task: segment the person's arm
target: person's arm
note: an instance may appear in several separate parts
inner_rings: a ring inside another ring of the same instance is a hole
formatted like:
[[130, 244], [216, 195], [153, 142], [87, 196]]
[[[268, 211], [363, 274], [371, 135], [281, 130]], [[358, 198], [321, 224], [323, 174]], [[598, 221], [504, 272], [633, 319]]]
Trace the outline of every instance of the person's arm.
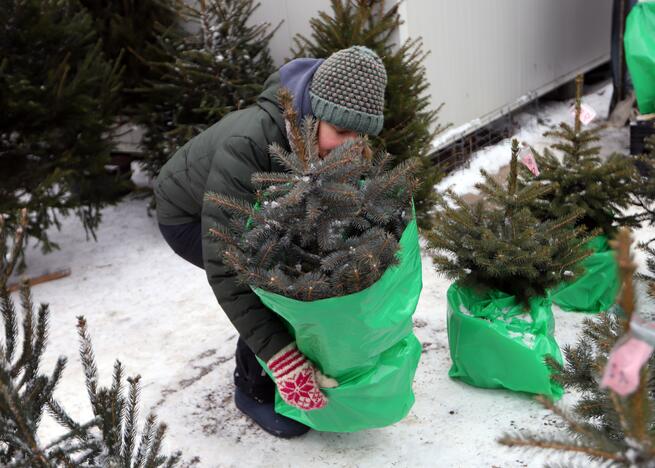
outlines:
[[[203, 201], [202, 213], [203, 255], [207, 278], [220, 305], [244, 341], [259, 358], [265, 362], [294, 341], [281, 318], [263, 304], [257, 295], [246, 285], [238, 284], [236, 275], [225, 266], [219, 251], [219, 245], [209, 237], [208, 233], [210, 228], [218, 224], [227, 224], [230, 215], [223, 209], [209, 201]], [[214, 156], [204, 191], [230, 195], [254, 203], [254, 190], [249, 179], [254, 172], [271, 170], [266, 165], [266, 148], [260, 148], [248, 137], [232, 137], [226, 141]]]

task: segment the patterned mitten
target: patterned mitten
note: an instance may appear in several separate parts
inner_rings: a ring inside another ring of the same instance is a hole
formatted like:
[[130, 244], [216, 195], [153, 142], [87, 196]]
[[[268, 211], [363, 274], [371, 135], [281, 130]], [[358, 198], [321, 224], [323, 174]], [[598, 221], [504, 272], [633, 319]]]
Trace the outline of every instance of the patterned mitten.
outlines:
[[338, 386], [336, 380], [327, 377], [320, 373], [313, 365], [297, 348], [295, 342], [285, 347], [277, 353], [266, 364], [272, 372], [281, 397], [287, 404], [306, 411], [323, 408], [327, 405], [327, 399], [318, 387], [331, 388]]

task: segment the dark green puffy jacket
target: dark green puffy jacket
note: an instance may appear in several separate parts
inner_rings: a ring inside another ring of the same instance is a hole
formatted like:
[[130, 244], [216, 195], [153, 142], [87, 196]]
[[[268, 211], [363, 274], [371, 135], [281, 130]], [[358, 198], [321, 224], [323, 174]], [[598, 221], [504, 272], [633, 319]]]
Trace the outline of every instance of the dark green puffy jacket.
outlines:
[[237, 284], [235, 275], [225, 267], [218, 251], [218, 245], [208, 237], [209, 228], [221, 224], [227, 224], [228, 213], [211, 202], [203, 202], [204, 193], [209, 191], [228, 195], [254, 202], [254, 191], [250, 179], [252, 173], [260, 171], [280, 171], [284, 169], [268, 154], [268, 145], [275, 142], [288, 150], [289, 146], [286, 136], [284, 121], [276, 97], [280, 84], [279, 73], [275, 73], [266, 81], [263, 91], [255, 104], [243, 110], [232, 112], [181, 147], [163, 167], [155, 182], [155, 192], [158, 219], [161, 224], [174, 225], [195, 222], [201, 218], [203, 258], [208, 280], [219, 303], [241, 336], [257, 356], [266, 361], [293, 340], [282, 320], [264, 305], [248, 286]]

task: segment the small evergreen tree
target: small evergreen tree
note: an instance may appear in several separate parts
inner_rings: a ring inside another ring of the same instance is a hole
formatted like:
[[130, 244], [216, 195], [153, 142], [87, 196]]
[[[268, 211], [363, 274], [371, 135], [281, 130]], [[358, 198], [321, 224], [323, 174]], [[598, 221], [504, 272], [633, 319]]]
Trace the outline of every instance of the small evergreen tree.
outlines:
[[[22, 345], [19, 344], [18, 319], [15, 306], [7, 287], [7, 282], [20, 256], [28, 224], [27, 210], [23, 208], [16, 228], [9, 235], [4, 218], [0, 215], [0, 310], [4, 327], [4, 340], [0, 344], [0, 464], [5, 467], [110, 467], [125, 468], [175, 466], [180, 458], [180, 453], [167, 457], [159, 453], [165, 430], [165, 424], [157, 424], [153, 414], [147, 417], [138, 445], [136, 428], [139, 388], [139, 377], [128, 379], [129, 387], [128, 396], [124, 394], [122, 365], [117, 361], [114, 368], [114, 378], [111, 388], [98, 388], [97, 369], [84, 317], [77, 319], [81, 345], [80, 352], [85, 373], [87, 388], [95, 418], [83, 424], [72, 419], [53, 395], [66, 364], [66, 359], [62, 357], [58, 359], [50, 376], [40, 373], [39, 366], [46, 347], [49, 311], [47, 304], [41, 304], [36, 315], [28, 282], [22, 282], [20, 293], [22, 316]], [[37, 432], [45, 410], [64, 428], [64, 434], [46, 444], [39, 440]]]
[[252, 183], [259, 188], [258, 207], [252, 207], [249, 203], [210, 192], [205, 197], [233, 214], [230, 226], [216, 226], [210, 231], [221, 243], [226, 264], [236, 272], [244, 283], [290, 297], [308, 301], [354, 293], [366, 288], [379, 279], [388, 267], [397, 263], [396, 255], [401, 235], [412, 216], [411, 197], [417, 182], [414, 176], [418, 163], [416, 159], [408, 160], [391, 170], [385, 168], [391, 157], [383, 153], [374, 160], [369, 158], [365, 139], [352, 140], [333, 150], [323, 158], [319, 157], [316, 137], [318, 122], [309, 116], [304, 119], [302, 129], [298, 127], [290, 93], [282, 91], [280, 97], [289, 126], [292, 152], [288, 153], [278, 145], [271, 145], [272, 156], [282, 163], [288, 173], [254, 173]]
[[633, 276], [635, 269], [630, 253], [631, 238], [627, 228], [619, 232], [618, 247], [618, 257], [623, 285], [619, 303], [623, 316], [617, 316], [609, 312], [584, 321], [582, 335], [575, 347], [566, 347], [564, 351], [567, 362], [565, 368], [552, 361], [555, 372], [555, 379], [567, 388], [581, 391], [581, 396], [571, 413], [554, 405], [552, 401], [542, 397], [537, 398], [543, 405], [564, 421], [570, 435], [545, 437], [531, 432], [504, 435], [499, 441], [504, 446], [554, 450], [564, 454], [584, 454], [593, 460], [605, 462], [611, 466], [634, 467], [652, 467], [655, 460], [655, 437], [653, 433], [655, 409], [655, 381], [652, 374], [654, 358], [641, 370], [639, 386], [633, 394], [623, 398], [609, 389], [600, 388], [599, 383], [610, 352], [621, 336], [629, 331], [631, 318], [635, 310], [635, 297], [639, 297], [638, 291], [633, 286]]
[[165, 35], [160, 42], [161, 47], [175, 59], [171, 62], [153, 62], [149, 64], [157, 73], [157, 77], [149, 80], [146, 86], [137, 90], [144, 101], [140, 108], [137, 120], [146, 130], [142, 144], [145, 150], [145, 168], [154, 177], [174, 151], [193, 137], [222, 118], [228, 112], [244, 108], [253, 103], [263, 88], [264, 82], [273, 71], [273, 65], [268, 48], [269, 41], [276, 29], [270, 30], [270, 23], [251, 25], [246, 24], [258, 5], [252, 0], [201, 0], [199, 9], [187, 8], [187, 16], [191, 24], [198, 28], [196, 33], [185, 36], [180, 40]]
[[310, 21], [312, 32], [310, 39], [299, 34], [294, 40], [296, 46], [291, 52], [297, 57], [310, 57], [326, 58], [334, 52], [355, 45], [363, 45], [375, 51], [382, 59], [387, 70], [388, 80], [385, 96], [384, 127], [380, 135], [372, 140], [374, 147], [392, 154], [394, 158], [393, 165], [417, 156], [421, 163], [420, 171], [422, 183], [414, 195], [418, 221], [421, 228], [429, 228], [433, 222], [432, 210], [436, 201], [434, 186], [442, 176], [439, 170], [430, 160], [431, 144], [436, 134], [445, 129], [436, 121], [440, 107], [431, 110], [430, 96], [425, 93], [429, 86], [423, 62], [427, 55], [420, 39], [409, 40], [395, 47], [391, 42], [391, 37], [402, 23], [396, 3], [388, 9], [385, 0], [331, 0], [332, 13], [322, 12]]
[[545, 295], [546, 290], [564, 281], [573, 279], [580, 272], [579, 261], [590, 254], [581, 247], [586, 240], [582, 235], [582, 227], [574, 228], [573, 224], [581, 214], [579, 209], [556, 220], [541, 221], [535, 217], [530, 208], [536, 198], [552, 191], [555, 187], [534, 183], [519, 186], [517, 180], [519, 147], [517, 140], [513, 140], [510, 168], [506, 186], [502, 186], [483, 170], [484, 182], [476, 185], [486, 199], [471, 206], [450, 190], [438, 203], [440, 210], [439, 222], [428, 235], [429, 247], [435, 251], [434, 262], [438, 271], [466, 286], [479, 290], [498, 290], [515, 296], [526, 304], [530, 297]]
[[169, 38], [181, 33], [178, 23], [180, 16], [178, 0], [80, 0], [93, 19], [94, 27], [102, 43], [104, 53], [108, 60], [118, 61], [123, 68], [120, 112], [126, 116], [133, 113], [138, 104], [140, 95], [130, 91], [142, 86], [146, 79], [152, 79], [156, 77], [154, 69], [147, 62], [164, 62], [173, 59], [160, 44], [159, 39], [163, 33]]
[[[633, 162], [620, 154], [612, 154], [605, 162], [599, 157], [600, 147], [592, 145], [599, 140], [599, 128], [582, 129], [582, 124], [580, 118], [583, 80], [581, 74], [576, 80], [575, 118], [573, 127], [563, 121], [557, 130], [546, 132], [545, 136], [552, 137], [558, 140], [551, 146], [562, 154], [561, 160], [548, 148], [541, 154], [533, 150], [540, 172], [535, 180], [556, 187], [535, 201], [532, 208], [538, 219], [555, 219], [583, 209], [583, 214], [577, 222], [586, 227], [589, 232], [597, 232], [601, 230], [607, 237], [613, 237], [617, 226], [639, 226], [638, 216], [624, 214], [623, 210], [630, 206], [635, 172]], [[524, 180], [532, 180], [532, 174], [523, 169]]]
[[[635, 205], [640, 208], [643, 219], [647, 220], [651, 226], [655, 224], [655, 210], [652, 205], [655, 200], [655, 136], [651, 136], [647, 141], [646, 148], [651, 153], [640, 156], [638, 162], [640, 169], [637, 176], [636, 189], [634, 195], [635, 201]], [[655, 248], [651, 247], [655, 239], [651, 237], [648, 241], [639, 243], [637, 247], [647, 253], [646, 260], [647, 273], [641, 273], [637, 276], [650, 285], [649, 289], [650, 295], [655, 298]]]
[[[36, 324], [30, 291], [27, 284], [22, 285], [20, 294], [23, 313], [23, 345], [19, 352], [17, 317], [14, 304], [6, 285], [20, 255], [27, 225], [27, 211], [23, 209], [12, 240], [8, 238], [4, 217], [0, 217], [0, 307], [4, 323], [5, 339], [0, 350], [0, 418], [0, 462], [4, 466], [9, 466], [12, 462], [24, 460], [23, 466], [48, 466], [49, 460], [66, 460], [77, 450], [67, 450], [64, 445], [68, 440], [85, 433], [89, 428], [78, 426], [64, 435], [59, 442], [47, 447], [40, 446], [36, 433], [44, 409], [52, 398], [54, 388], [58, 382], [66, 362], [64, 358], [59, 359], [51, 376], [40, 374], [38, 367], [45, 345], [48, 311], [47, 305], [42, 305], [39, 309]], [[88, 449], [87, 445], [81, 445], [80, 450]]]
[[76, 212], [87, 232], [93, 234], [101, 218], [100, 208], [116, 199], [122, 188], [118, 180], [107, 175], [105, 165], [109, 163], [110, 139], [108, 134], [116, 108], [115, 97], [120, 85], [118, 68], [103, 57], [100, 43], [96, 41], [91, 18], [76, 0], [7, 0], [0, 3], [0, 15], [5, 23], [0, 30], [0, 172], [0, 213], [10, 213], [9, 225], [15, 226], [17, 221], [14, 215], [20, 207], [27, 207], [29, 221], [26, 235], [41, 241], [46, 252], [57, 245], [49, 240], [46, 230], [53, 225], [59, 227], [58, 216]]
[[[85, 318], [80, 316], [77, 325], [80, 342], [80, 355], [84, 370], [88, 395], [100, 434], [96, 439], [96, 449], [85, 454], [89, 466], [103, 466], [121, 468], [155, 468], [160, 466], [171, 467], [177, 466], [181, 458], [179, 451], [169, 456], [161, 455], [161, 447], [167, 428], [166, 424], [157, 422], [155, 414], [151, 413], [147, 416], [140, 437], [137, 429], [138, 417], [138, 404], [140, 389], [140, 376], [129, 378], [127, 396], [124, 391], [123, 368], [121, 362], [117, 360], [114, 365], [112, 385], [108, 388], [98, 386], [97, 368]], [[71, 418], [64, 418], [65, 414], [58, 411], [52, 411], [59, 423], [65, 426]]]
[[[640, 219], [645, 220], [651, 225], [655, 225], [655, 210], [654, 206], [655, 198], [655, 136], [651, 136], [646, 141], [646, 147], [647, 153], [639, 156], [635, 162], [636, 169], [633, 197], [633, 203], [639, 211], [640, 215]], [[651, 258], [655, 255], [655, 251], [650, 250]], [[647, 244], [641, 247], [646, 247], [652, 243], [652, 238]]]

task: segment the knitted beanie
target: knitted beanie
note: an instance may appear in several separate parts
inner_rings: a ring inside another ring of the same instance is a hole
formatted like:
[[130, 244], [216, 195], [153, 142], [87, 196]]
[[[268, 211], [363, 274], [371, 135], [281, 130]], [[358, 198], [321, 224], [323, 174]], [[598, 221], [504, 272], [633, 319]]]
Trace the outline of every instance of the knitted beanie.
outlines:
[[312, 110], [315, 117], [342, 128], [365, 134], [377, 135], [383, 127], [384, 94], [387, 81], [387, 75], [383, 62], [375, 52], [365, 46], [354, 46], [334, 53], [319, 66], [312, 79], [309, 91]]

